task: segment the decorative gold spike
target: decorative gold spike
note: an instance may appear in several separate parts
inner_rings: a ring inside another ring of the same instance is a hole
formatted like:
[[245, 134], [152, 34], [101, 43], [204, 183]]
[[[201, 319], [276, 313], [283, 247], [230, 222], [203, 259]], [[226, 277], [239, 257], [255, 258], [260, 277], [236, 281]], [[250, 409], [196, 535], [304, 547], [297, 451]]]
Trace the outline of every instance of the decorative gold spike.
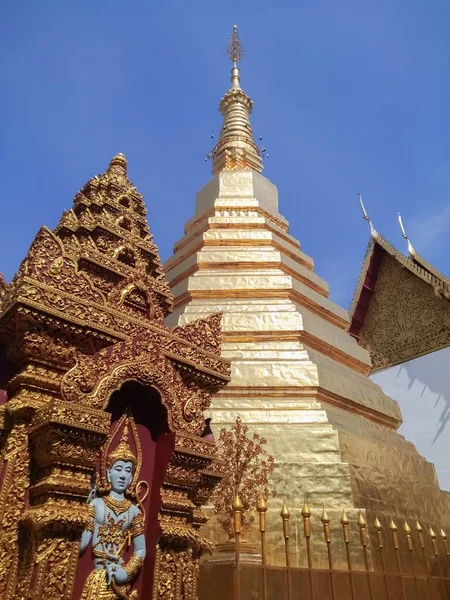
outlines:
[[[323, 512], [321, 516], [321, 521], [323, 525], [325, 540], [327, 544], [331, 544], [330, 527], [330, 519], [327, 514], [325, 510], [325, 508], [323, 508]], [[331, 557], [329, 554], [329, 561]], [[332, 568], [331, 565], [330, 568]]]
[[291, 518], [290, 517], [290, 513], [287, 507], [285, 502], [283, 502], [283, 504], [280, 514], [280, 516], [284, 519], [282, 520]]
[[423, 536], [423, 528], [419, 521], [417, 521], [416, 524], [416, 530], [418, 535], [419, 541], [422, 551], [424, 551], [425, 546]]
[[265, 512], [267, 511], [267, 507], [266, 502], [263, 496], [262, 496], [258, 499], [257, 506], [257, 510], [260, 512]]
[[398, 550], [399, 546], [398, 541], [398, 528], [392, 517], [391, 516], [391, 520], [389, 526], [392, 535], [393, 543], [395, 550]]
[[301, 513], [303, 517], [310, 517], [311, 515], [311, 511], [306, 499], [305, 498]]
[[[362, 512], [360, 509], [357, 522], [360, 530], [360, 542], [364, 549], [364, 552], [366, 552], [367, 541], [367, 523], [364, 517], [363, 516]], [[365, 553], [366, 564], [367, 562], [367, 557]]]
[[407, 521], [405, 520], [403, 528], [404, 533], [406, 537], [409, 551], [412, 552], [413, 550], [413, 546], [411, 534], [411, 529]]
[[307, 502], [305, 498], [301, 514], [303, 519], [304, 527], [304, 534], [308, 541], [311, 536], [311, 522], [310, 524], [311, 511]]
[[358, 520], [358, 526], [361, 528], [365, 528], [367, 525], [367, 523], [363, 515], [361, 510], [359, 511]]
[[344, 542], [348, 545], [350, 540], [349, 537], [349, 524], [350, 522], [344, 508], [340, 521], [340, 522], [343, 528]]
[[437, 536], [435, 532], [430, 525], [429, 531], [430, 532], [428, 532], [432, 542], [433, 551], [435, 556], [437, 557], [438, 555], [438, 553], [436, 541]]
[[330, 523], [330, 520], [325, 510], [325, 508], [323, 508], [323, 511], [321, 517], [321, 521], [323, 524]]
[[234, 511], [242, 510], [243, 506], [237, 493], [234, 500], [232, 506]]
[[259, 515], [259, 522], [260, 532], [263, 533], [266, 531], [266, 520], [267, 506], [264, 497], [261, 496], [258, 500], [257, 507], [257, 508]]
[[285, 503], [286, 502], [283, 502], [283, 506], [281, 510], [280, 515], [282, 517], [283, 527], [283, 533], [285, 540], [289, 538], [290, 532], [290, 528], [289, 524], [290, 518], [290, 513]]
[[449, 557], [450, 557], [450, 555], [447, 546], [447, 536], [445, 531], [441, 528], [440, 531], [440, 535], [446, 556]]
[[344, 509], [342, 513], [341, 520], [340, 518], [340, 523], [343, 525], [349, 525], [349, 519]]
[[383, 531], [382, 530], [382, 525], [377, 516], [374, 523], [374, 525], [375, 529], [379, 532]]

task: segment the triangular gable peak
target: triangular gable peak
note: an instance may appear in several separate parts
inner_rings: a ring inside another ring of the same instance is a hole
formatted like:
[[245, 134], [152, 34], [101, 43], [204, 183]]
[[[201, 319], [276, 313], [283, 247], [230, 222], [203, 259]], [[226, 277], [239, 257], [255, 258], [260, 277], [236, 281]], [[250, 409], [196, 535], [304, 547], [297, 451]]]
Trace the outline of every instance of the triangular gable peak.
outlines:
[[350, 311], [351, 320], [350, 333], [365, 348], [371, 353], [374, 372], [418, 357], [446, 347], [450, 344], [450, 280], [414, 251], [408, 257], [402, 253], [372, 228], [371, 237], [363, 263]]

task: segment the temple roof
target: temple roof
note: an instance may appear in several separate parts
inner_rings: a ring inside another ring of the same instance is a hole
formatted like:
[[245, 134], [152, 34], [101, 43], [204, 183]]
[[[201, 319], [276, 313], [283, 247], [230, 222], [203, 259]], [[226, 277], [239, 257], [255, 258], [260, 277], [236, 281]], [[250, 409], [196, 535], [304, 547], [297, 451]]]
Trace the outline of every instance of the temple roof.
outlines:
[[398, 364], [446, 347], [450, 344], [450, 280], [416, 252], [405, 232], [400, 218], [403, 236], [408, 241], [408, 256], [402, 253], [375, 230], [363, 207], [364, 215], [370, 226], [371, 236], [361, 270], [350, 310], [351, 323], [349, 332], [365, 348], [370, 352], [374, 371]]

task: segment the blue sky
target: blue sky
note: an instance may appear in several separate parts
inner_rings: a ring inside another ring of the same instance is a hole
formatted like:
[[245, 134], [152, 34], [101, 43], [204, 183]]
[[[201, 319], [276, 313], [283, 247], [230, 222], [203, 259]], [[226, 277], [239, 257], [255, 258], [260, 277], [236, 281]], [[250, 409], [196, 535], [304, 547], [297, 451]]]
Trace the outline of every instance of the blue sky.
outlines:
[[231, 26], [237, 22], [246, 52], [241, 65], [242, 86], [254, 101], [253, 125], [256, 136], [262, 134], [270, 155], [263, 173], [280, 188], [280, 210], [291, 223], [291, 233], [300, 240], [303, 250], [314, 258], [317, 272], [331, 283], [331, 297], [344, 306], [349, 305], [369, 236], [356, 199], [361, 190], [375, 227], [398, 247], [404, 248], [395, 216], [399, 209], [416, 249], [448, 275], [450, 221], [450, 4], [445, 0], [378, 0], [226, 1], [182, 0], [108, 0], [65, 2], [50, 0], [3, 2], [0, 9], [0, 64], [3, 92], [0, 96], [0, 270], [10, 280], [42, 223], [54, 228], [63, 210], [70, 207], [74, 193], [92, 176], [105, 170], [111, 157], [121, 150], [128, 158], [130, 177], [146, 198], [150, 225], [164, 259], [170, 256], [174, 242], [182, 236], [184, 222], [193, 215], [195, 192], [210, 179], [210, 164], [203, 161], [211, 146], [211, 130], [220, 130], [219, 100], [228, 88], [230, 67], [225, 50]]

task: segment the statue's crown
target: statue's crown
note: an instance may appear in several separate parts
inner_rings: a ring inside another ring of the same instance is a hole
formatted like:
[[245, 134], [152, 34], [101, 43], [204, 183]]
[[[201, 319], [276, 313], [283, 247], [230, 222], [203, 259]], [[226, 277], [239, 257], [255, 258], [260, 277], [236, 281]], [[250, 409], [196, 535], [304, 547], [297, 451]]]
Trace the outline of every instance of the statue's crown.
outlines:
[[108, 454], [106, 464], [107, 464], [107, 468], [111, 468], [114, 463], [120, 460], [127, 462], [132, 462], [135, 467], [137, 463], [137, 458], [130, 448], [128, 438], [128, 425], [126, 422], [125, 424], [122, 435], [118, 445], [113, 451]]

